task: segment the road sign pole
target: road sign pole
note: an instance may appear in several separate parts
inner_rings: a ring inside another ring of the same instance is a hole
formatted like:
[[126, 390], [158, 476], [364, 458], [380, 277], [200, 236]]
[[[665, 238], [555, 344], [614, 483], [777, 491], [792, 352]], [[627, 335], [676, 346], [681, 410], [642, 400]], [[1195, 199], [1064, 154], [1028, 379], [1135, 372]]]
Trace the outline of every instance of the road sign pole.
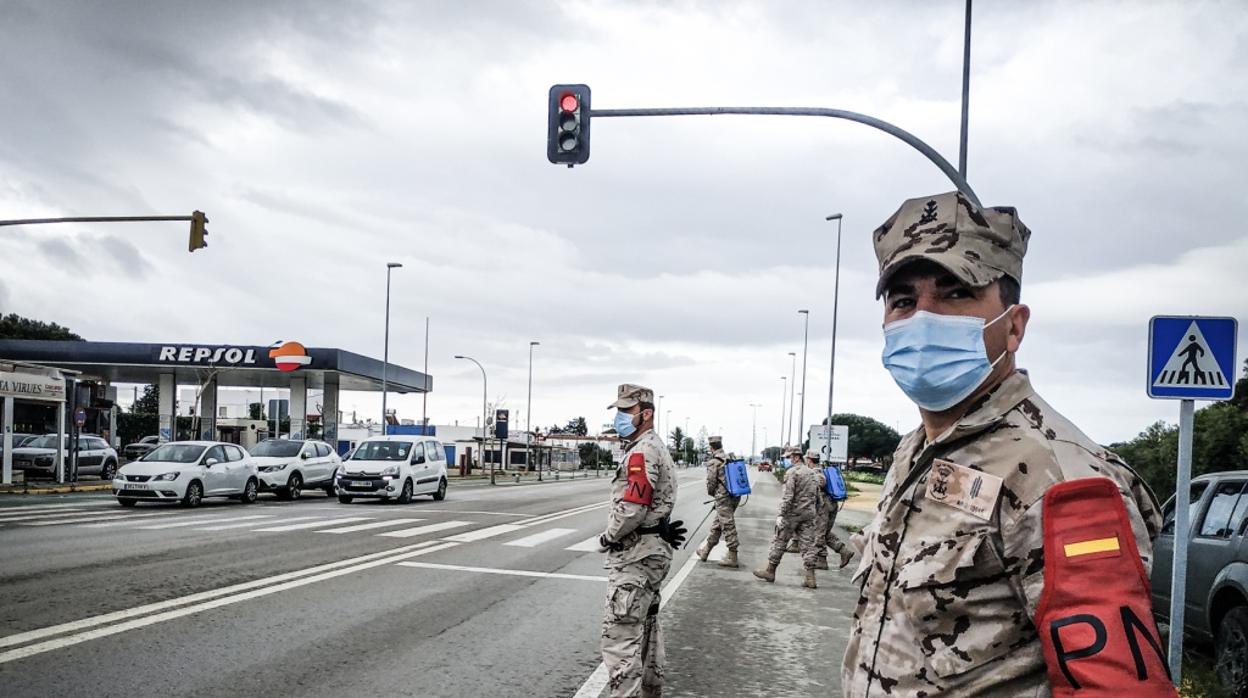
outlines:
[[1177, 687], [1181, 682], [1187, 561], [1188, 557], [1190, 489], [1194, 412], [1194, 400], [1186, 399], [1181, 401], [1175, 505], [1175, 542], [1172, 566], [1169, 649], [1169, 662], [1171, 677]]

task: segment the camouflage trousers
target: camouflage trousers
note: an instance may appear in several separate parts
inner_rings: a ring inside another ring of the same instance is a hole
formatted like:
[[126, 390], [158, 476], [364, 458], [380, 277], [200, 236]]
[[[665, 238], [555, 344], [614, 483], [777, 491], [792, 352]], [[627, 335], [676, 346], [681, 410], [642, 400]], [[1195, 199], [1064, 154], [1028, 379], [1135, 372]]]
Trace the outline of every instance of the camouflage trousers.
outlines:
[[782, 519], [781, 526], [776, 532], [768, 554], [768, 562], [773, 565], [779, 565], [789, 541], [796, 538], [805, 568], [812, 569], [816, 567], [818, 560], [816, 518], [807, 516], [808, 518], [787, 517]]
[[839, 508], [839, 503], [829, 500], [822, 505], [817, 513], [815, 522], [817, 557], [826, 563], [827, 558], [827, 551], [829, 547], [839, 554], [845, 549], [845, 543], [834, 533], [834, 527]]
[[670, 568], [671, 560], [661, 556], [651, 556], [609, 570], [608, 589], [602, 634], [602, 656], [608, 675], [608, 684], [612, 698], [639, 696], [657, 698], [662, 694], [665, 656], [658, 615], [661, 585]]
[[706, 542], [707, 549], [713, 549], [721, 539], [721, 535], [729, 550], [734, 551], [738, 550], [739, 542], [735, 520], [735, 512], [738, 507], [741, 498], [727, 496], [725, 497], [717, 497], [714, 502], [715, 512], [715, 519], [710, 528]]

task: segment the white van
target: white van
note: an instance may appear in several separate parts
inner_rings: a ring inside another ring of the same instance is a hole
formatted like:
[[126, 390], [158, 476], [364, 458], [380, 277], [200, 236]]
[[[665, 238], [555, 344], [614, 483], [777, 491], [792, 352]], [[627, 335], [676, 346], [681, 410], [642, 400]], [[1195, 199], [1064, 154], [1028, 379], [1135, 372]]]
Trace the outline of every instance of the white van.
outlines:
[[361, 441], [354, 451], [338, 470], [335, 485], [339, 502], [349, 503], [358, 497], [394, 499], [400, 503], [409, 503], [414, 495], [430, 494], [438, 502], [445, 498], [447, 486], [446, 456], [444, 448], [434, 437], [422, 436], [389, 435], [371, 437]]

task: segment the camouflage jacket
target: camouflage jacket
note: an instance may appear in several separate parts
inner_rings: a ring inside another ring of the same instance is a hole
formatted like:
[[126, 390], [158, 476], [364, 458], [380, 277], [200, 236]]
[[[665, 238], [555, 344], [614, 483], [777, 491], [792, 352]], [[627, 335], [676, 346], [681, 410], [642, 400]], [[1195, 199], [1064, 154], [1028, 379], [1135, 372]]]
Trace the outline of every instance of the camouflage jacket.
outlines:
[[785, 470], [779, 513], [782, 517], [795, 520], [813, 519], [817, 513], [819, 491], [818, 472], [804, 464], [800, 464]]
[[[671, 559], [672, 548], [657, 535], [641, 535], [636, 532], [638, 528], [654, 526], [670, 515], [675, 505], [676, 489], [674, 464], [665, 445], [657, 434], [649, 429], [630, 444], [612, 481], [611, 502], [605, 534], [609, 540], [623, 543], [625, 549], [608, 553], [606, 568], [616, 568], [656, 554]], [[650, 506], [624, 501], [629, 480], [628, 468], [634, 454], [639, 454], [644, 458], [646, 479], [651, 489]]]
[[[1124, 500], [1136, 544], [1146, 568], [1151, 567], [1151, 543], [1160, 528], [1159, 505], [1149, 488], [1120, 458], [1097, 445], [1035, 394], [1025, 373], [1015, 373], [975, 405], [955, 426], [928, 445], [922, 428], [902, 439], [885, 483], [876, 516], [855, 542], [864, 553], [853, 579], [861, 589], [843, 667], [844, 696], [920, 696], [944, 692], [959, 696], [1046, 696], [1050, 694], [1042, 648], [1033, 621], [1045, 574], [1041, 509], [1047, 488], [1068, 480], [1105, 476], [1115, 482]], [[971, 497], [981, 498], [981, 480], [1001, 483], [992, 503], [976, 514], [945, 499], [950, 472], [974, 480]]]
[[724, 466], [727, 460], [727, 453], [721, 449], [712, 453], [706, 464], [706, 486], [708, 495], [717, 498], [730, 496], [728, 492]]

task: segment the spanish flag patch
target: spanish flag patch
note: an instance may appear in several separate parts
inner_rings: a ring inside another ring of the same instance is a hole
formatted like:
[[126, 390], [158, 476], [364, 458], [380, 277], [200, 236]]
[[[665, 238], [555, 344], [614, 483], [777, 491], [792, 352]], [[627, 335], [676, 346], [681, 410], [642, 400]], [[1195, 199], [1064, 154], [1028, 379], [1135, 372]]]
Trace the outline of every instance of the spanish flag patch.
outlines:
[[1094, 539], [1072, 543], [1064, 544], [1064, 553], [1067, 558], [1072, 558], [1084, 555], [1096, 553], [1116, 552], [1120, 551], [1120, 544], [1117, 537], [1111, 537]]

